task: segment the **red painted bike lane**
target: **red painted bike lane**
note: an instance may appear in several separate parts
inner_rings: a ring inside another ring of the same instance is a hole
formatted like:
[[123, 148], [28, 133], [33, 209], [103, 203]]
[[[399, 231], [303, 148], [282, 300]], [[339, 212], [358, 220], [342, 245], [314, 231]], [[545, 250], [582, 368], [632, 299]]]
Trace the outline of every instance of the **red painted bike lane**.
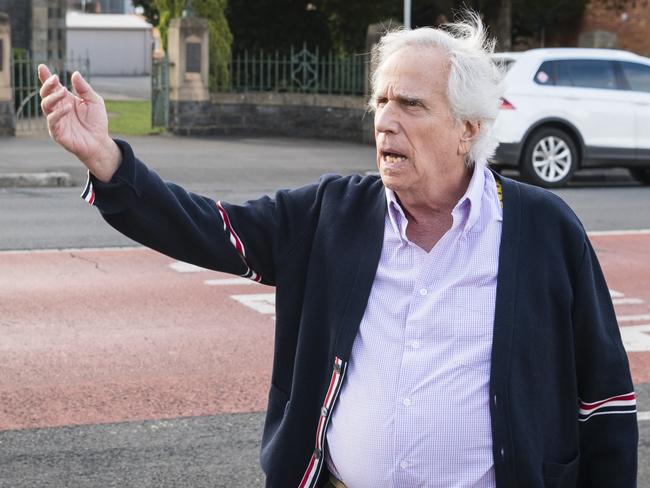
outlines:
[[259, 312], [232, 299], [230, 295], [251, 293], [272, 293], [273, 289], [260, 285], [206, 285], [204, 281], [233, 277], [213, 272], [179, 272], [171, 267], [172, 259], [146, 249], [123, 250], [77, 250], [27, 253], [0, 253], [0, 372], [0, 430], [189, 416], [264, 410], [270, 375], [274, 326], [273, 316]]
[[[265, 410], [271, 365], [274, 324], [273, 289], [231, 276], [189, 266], [144, 248], [127, 249], [0, 252], [0, 390], [0, 430], [180, 417]], [[650, 382], [650, 233], [591, 236], [612, 293], [636, 383]]]
[[629, 359], [635, 384], [650, 383], [650, 232], [624, 233], [595, 233], [589, 236], [598, 256], [610, 290]]

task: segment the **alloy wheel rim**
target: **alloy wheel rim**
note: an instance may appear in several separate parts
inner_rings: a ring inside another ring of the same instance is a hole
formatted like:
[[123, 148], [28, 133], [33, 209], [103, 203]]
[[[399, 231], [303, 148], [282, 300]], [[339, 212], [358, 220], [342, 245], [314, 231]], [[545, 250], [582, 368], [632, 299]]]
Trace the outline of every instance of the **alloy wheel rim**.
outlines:
[[572, 156], [568, 144], [561, 138], [554, 136], [548, 136], [539, 140], [533, 149], [532, 156], [532, 162], [535, 173], [544, 181], [550, 183], [558, 182], [568, 175], [572, 166]]

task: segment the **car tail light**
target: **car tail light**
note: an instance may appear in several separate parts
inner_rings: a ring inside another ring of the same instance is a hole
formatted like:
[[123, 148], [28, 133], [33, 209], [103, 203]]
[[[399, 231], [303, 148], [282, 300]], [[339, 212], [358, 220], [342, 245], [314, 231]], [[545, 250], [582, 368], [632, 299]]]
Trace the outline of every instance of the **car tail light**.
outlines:
[[515, 108], [507, 99], [503, 98], [501, 98], [501, 102], [500, 109], [509, 110], [514, 110]]

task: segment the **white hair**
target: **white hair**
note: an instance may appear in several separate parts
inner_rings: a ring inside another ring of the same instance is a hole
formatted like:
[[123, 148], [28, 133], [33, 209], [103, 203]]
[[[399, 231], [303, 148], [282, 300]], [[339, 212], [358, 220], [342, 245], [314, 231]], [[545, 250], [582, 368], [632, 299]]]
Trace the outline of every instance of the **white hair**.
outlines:
[[467, 11], [465, 20], [453, 23], [445, 24], [439, 29], [425, 27], [412, 30], [399, 29], [386, 33], [373, 48], [371, 55], [371, 61], [373, 69], [371, 80], [372, 96], [370, 104], [372, 109], [376, 109], [375, 98], [378, 78], [381, 66], [392, 54], [406, 47], [414, 46], [441, 49], [449, 61], [449, 72], [447, 84], [447, 96], [452, 115], [458, 124], [467, 121], [478, 122], [480, 126], [478, 133], [473, 140], [465, 161], [469, 168], [476, 162], [484, 163], [493, 155], [498, 143], [492, 135], [492, 127], [498, 114], [503, 88], [502, 80], [503, 72], [491, 58], [496, 41], [488, 38], [483, 22], [475, 12]]

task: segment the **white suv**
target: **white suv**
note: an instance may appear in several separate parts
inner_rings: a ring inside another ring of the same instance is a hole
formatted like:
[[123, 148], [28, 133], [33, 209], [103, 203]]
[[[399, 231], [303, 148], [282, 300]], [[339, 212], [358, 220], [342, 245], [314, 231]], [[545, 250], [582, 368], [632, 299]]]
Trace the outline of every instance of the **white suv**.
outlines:
[[497, 53], [494, 58], [508, 70], [504, 79], [505, 91], [500, 112], [494, 125], [494, 134], [500, 143], [493, 163], [498, 166], [518, 166], [523, 177], [531, 183], [545, 187], [556, 187], [564, 185], [578, 168], [601, 167], [627, 167], [635, 177], [646, 184], [650, 183], [650, 59], [625, 51], [615, 50], [575, 48], [532, 49], [521, 53]]

